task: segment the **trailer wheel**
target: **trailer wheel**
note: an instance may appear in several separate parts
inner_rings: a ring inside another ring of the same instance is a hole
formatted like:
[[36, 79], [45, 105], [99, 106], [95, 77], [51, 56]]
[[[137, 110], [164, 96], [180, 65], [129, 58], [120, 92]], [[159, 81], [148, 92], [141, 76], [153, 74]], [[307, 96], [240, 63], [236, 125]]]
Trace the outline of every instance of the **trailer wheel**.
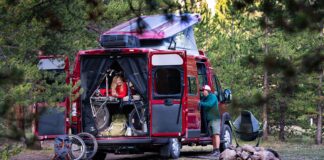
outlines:
[[169, 143], [161, 147], [160, 152], [160, 156], [164, 158], [168, 158], [177, 159], [181, 156], [180, 155], [181, 144], [177, 138], [170, 138], [169, 141]]
[[92, 159], [93, 160], [104, 160], [106, 157], [106, 153], [104, 152], [97, 152]]
[[221, 138], [226, 142], [222, 143], [221, 142], [220, 149], [222, 151], [228, 148], [232, 143], [232, 131], [229, 125], [225, 124], [224, 125], [223, 130]]
[[79, 133], [78, 135], [84, 142], [86, 146], [86, 151], [85, 158], [87, 159], [91, 159], [96, 153], [98, 148], [98, 144], [95, 137], [91, 134], [86, 132], [81, 132], [83, 133]]

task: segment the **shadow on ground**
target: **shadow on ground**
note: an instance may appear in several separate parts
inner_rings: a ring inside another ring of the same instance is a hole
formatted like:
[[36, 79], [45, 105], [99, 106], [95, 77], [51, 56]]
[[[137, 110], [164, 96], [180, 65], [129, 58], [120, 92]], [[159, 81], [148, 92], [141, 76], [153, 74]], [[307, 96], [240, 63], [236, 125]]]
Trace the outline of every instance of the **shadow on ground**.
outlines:
[[[143, 154], [124, 155], [120, 155], [110, 154], [112, 153], [107, 154], [106, 159], [107, 160], [135, 160], [146, 160], [150, 159], [154, 160], [158, 159], [162, 159], [158, 153], [152, 152], [147, 152]], [[181, 152], [181, 156], [180, 159], [209, 159], [211, 158], [205, 157], [203, 157], [207, 155], [211, 152], [205, 151], [183, 151], [185, 152]]]

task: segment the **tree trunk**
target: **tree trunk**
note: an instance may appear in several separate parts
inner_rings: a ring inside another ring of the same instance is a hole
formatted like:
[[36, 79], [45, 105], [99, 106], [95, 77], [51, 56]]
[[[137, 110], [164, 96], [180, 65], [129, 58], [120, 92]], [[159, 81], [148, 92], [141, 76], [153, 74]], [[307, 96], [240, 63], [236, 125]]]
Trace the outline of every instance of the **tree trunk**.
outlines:
[[[322, 105], [322, 88], [323, 74], [324, 70], [322, 66], [321, 68], [321, 71], [319, 77], [318, 93], [319, 99], [317, 106], [318, 115], [317, 116], [317, 125], [316, 136], [315, 143], [318, 144], [322, 144], [322, 112], [323, 114]], [[322, 39], [324, 37], [323, 32], [324, 31], [322, 29], [320, 35]], [[323, 29], [323, 23], [321, 23], [321, 28]], [[321, 47], [323, 47], [323, 43], [322, 42]]]
[[[263, 119], [263, 139], [268, 139], [268, 122], [267, 105], [267, 101], [265, 101], [265, 103], [263, 105], [262, 117]], [[269, 87], [268, 74], [268, 70], [265, 66], [264, 71], [264, 80], [263, 84], [264, 90], [263, 92], [263, 96], [266, 100], [268, 97]], [[267, 43], [268, 42], [266, 42], [264, 48], [265, 48], [264, 52], [265, 58], [269, 53], [269, 47]], [[266, 41], [268, 38], [269, 34], [269, 27], [267, 26], [265, 30]], [[268, 18], [266, 16], [266, 23], [268, 22]]]
[[319, 80], [318, 91], [319, 100], [317, 106], [317, 113], [318, 113], [317, 118], [317, 122], [316, 139], [316, 144], [321, 144], [322, 142], [322, 111], [323, 113], [322, 108], [322, 87], [323, 75], [323, 71], [324, 71], [323, 69], [319, 76]]
[[279, 112], [280, 110], [279, 126], [279, 140], [284, 141], [285, 141], [285, 130], [284, 132], [285, 124], [286, 124], [285, 121], [286, 114], [287, 104], [285, 97], [283, 97], [280, 101], [280, 107]]
[[[267, 107], [267, 103], [266, 101], [263, 105], [263, 110], [262, 114], [263, 120], [263, 139], [268, 139], [268, 120]], [[265, 69], [264, 74], [264, 88], [263, 97], [266, 98], [267, 98], [268, 94], [268, 89], [269, 91], [268, 84], [268, 74], [267, 69]]]

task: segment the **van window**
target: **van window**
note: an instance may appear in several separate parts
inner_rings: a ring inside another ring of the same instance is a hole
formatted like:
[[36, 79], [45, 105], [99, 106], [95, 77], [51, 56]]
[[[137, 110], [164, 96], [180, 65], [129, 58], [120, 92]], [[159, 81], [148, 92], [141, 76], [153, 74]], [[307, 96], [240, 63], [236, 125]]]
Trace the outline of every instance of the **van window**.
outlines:
[[216, 97], [217, 96], [219, 101], [223, 101], [223, 97], [221, 88], [220, 84], [216, 75], [214, 75], [212, 79], [213, 79], [213, 83], [215, 88], [216, 93]]
[[197, 88], [196, 77], [188, 77], [188, 91], [189, 95], [196, 95], [197, 93]]
[[155, 80], [155, 93], [162, 96], [163, 95], [176, 95], [180, 94], [181, 90], [181, 74], [179, 70], [175, 68], [159, 68], [161, 69], [157, 69], [154, 76]]
[[208, 84], [207, 80], [207, 76], [206, 67], [204, 63], [197, 63], [198, 77], [200, 87], [204, 87], [203, 86]]

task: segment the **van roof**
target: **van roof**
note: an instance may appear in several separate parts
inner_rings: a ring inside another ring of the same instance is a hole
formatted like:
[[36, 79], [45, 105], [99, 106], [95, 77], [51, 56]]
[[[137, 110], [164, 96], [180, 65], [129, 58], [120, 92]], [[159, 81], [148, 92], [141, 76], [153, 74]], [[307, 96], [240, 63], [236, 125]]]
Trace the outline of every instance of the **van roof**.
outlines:
[[169, 15], [161, 15], [143, 16], [134, 18], [117, 26], [110, 29], [101, 35], [131, 35], [135, 36], [139, 39], [162, 39], [170, 37], [190, 27], [199, 22], [201, 18], [199, 14], [186, 14], [178, 15], [173, 14]]

